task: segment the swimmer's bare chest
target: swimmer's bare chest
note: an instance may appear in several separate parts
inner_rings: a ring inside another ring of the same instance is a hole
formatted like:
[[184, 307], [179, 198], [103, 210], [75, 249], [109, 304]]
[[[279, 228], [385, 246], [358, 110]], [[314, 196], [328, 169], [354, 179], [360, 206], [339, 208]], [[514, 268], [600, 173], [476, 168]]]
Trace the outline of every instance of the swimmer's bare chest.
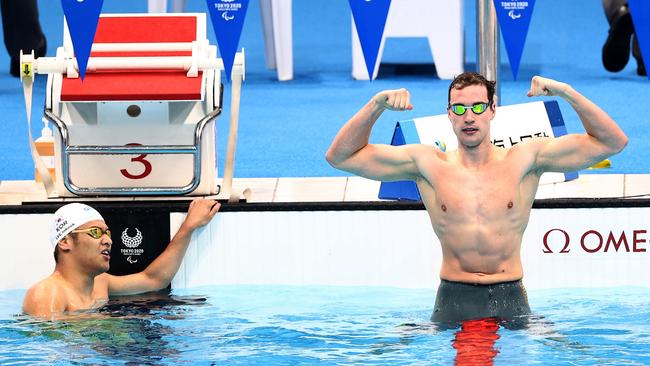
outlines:
[[520, 213], [522, 208], [524, 212], [530, 207], [521, 207], [522, 201], [531, 202], [531, 197], [525, 194], [526, 190], [522, 190], [522, 173], [505, 160], [487, 165], [479, 169], [468, 169], [452, 163], [441, 164], [427, 174], [429, 179], [423, 179], [417, 182], [424, 202], [430, 212], [444, 221], [452, 220], [459, 223], [489, 224], [501, 220], [511, 220]]
[[522, 180], [522, 174], [505, 162], [499, 162], [477, 169], [467, 169], [451, 164], [443, 164], [430, 174], [430, 180], [417, 181], [421, 195], [431, 218], [431, 223], [443, 246], [452, 246], [462, 250], [473, 250], [486, 253], [501, 250], [498, 246], [507, 245], [519, 237], [525, 228], [530, 212], [534, 189], [531, 183]]
[[[430, 215], [432, 225], [442, 245], [444, 261], [443, 266], [448, 265], [456, 271], [480, 276], [500, 273], [508, 278], [520, 276], [519, 251], [522, 236], [529, 217], [534, 191], [534, 181], [528, 182], [522, 179], [521, 173], [504, 163], [497, 163], [475, 170], [464, 169], [452, 164], [444, 165], [431, 174], [431, 183], [427, 180], [417, 181], [423, 201]], [[515, 273], [507, 274], [511, 268]]]

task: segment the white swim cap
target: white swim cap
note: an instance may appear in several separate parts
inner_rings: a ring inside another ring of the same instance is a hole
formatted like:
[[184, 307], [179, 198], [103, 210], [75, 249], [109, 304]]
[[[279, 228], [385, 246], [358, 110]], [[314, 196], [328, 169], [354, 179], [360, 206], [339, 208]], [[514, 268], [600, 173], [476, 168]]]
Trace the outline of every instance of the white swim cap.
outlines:
[[51, 225], [49, 237], [52, 246], [55, 247], [62, 238], [76, 228], [88, 222], [96, 220], [104, 220], [100, 213], [93, 208], [85, 204], [79, 203], [70, 203], [58, 209], [54, 214], [53, 220]]

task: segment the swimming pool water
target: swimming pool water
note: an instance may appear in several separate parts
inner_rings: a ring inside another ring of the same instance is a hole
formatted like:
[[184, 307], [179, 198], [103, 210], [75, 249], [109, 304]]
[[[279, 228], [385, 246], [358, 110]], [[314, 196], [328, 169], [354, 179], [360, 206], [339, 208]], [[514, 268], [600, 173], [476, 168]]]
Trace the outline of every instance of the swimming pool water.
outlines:
[[39, 322], [19, 314], [24, 291], [0, 291], [0, 364], [30, 365], [105, 364], [110, 365], [141, 364], [170, 365], [231, 365], [418, 365], [483, 364], [492, 362], [496, 365], [650, 365], [650, 288], [626, 288], [546, 290], [529, 291], [529, 298], [534, 315], [526, 329], [511, 330], [491, 320], [464, 324], [462, 328], [438, 329], [429, 322], [435, 291], [387, 288], [350, 287], [212, 286], [173, 291], [172, 297], [117, 299], [101, 311], [88, 312], [83, 319], [54, 322]]

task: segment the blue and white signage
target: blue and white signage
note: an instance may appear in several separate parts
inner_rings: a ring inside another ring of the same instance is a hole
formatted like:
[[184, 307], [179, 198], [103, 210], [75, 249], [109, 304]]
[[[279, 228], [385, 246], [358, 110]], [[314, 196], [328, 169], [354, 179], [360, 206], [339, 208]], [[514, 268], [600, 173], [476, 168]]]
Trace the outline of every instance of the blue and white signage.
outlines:
[[525, 41], [532, 16], [535, 0], [517, 1], [494, 0], [496, 12], [508, 55], [514, 79], [516, 79]]
[[103, 0], [61, 0], [62, 6], [72, 42], [74, 51], [77, 61], [80, 76], [83, 81], [86, 71], [87, 65], [96, 31], [99, 17], [103, 4]]
[[207, 5], [214, 28], [221, 57], [223, 61], [227, 80], [230, 81], [232, 68], [243, 26], [249, 0], [206, 0]]
[[350, 6], [364, 57], [370, 81], [373, 75], [389, 9], [392, 0], [349, 0]]

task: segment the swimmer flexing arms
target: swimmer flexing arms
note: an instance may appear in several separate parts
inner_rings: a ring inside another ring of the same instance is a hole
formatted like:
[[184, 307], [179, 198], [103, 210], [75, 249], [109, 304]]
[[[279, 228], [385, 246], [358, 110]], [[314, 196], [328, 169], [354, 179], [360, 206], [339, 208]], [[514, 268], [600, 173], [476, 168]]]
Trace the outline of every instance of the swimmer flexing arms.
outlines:
[[101, 215], [92, 207], [79, 203], [73, 203], [63, 206], [55, 212], [50, 231], [50, 241], [54, 248], [55, 270], [50, 276], [32, 286], [26, 293], [23, 304], [23, 311], [27, 314], [38, 317], [52, 319], [67, 316], [72, 312], [101, 306], [107, 302], [109, 295], [127, 295], [159, 290], [168, 286], [179, 267], [194, 231], [208, 223], [221, 207], [215, 200], [197, 199], [190, 204], [186, 218], [166, 249], [150, 264], [142, 272], [123, 276], [116, 276], [108, 274], [111, 247], [112, 243], [108, 227]]
[[448, 93], [448, 117], [458, 141], [458, 150], [443, 152], [431, 146], [417, 144], [393, 146], [368, 143], [372, 126], [385, 110], [397, 111], [412, 110], [407, 89], [388, 90], [378, 93], [343, 126], [336, 136], [326, 155], [326, 159], [332, 166], [367, 178], [384, 181], [411, 180], [415, 181], [442, 249], [441, 283], [437, 293], [432, 320], [436, 322], [450, 322], [489, 317], [508, 319], [530, 312], [522, 281], [523, 271], [520, 256], [520, 247], [541, 175], [545, 172], [568, 172], [583, 169], [621, 151], [627, 144], [627, 137], [614, 121], [601, 109], [567, 84], [538, 76], [532, 78], [528, 96], [560, 96], [571, 105], [581, 119], [586, 133], [565, 135], [557, 138], [539, 138], [520, 143], [508, 149], [497, 147], [490, 143], [490, 124], [496, 113], [494, 96], [495, 84], [476, 73], [462, 73], [451, 82]]

